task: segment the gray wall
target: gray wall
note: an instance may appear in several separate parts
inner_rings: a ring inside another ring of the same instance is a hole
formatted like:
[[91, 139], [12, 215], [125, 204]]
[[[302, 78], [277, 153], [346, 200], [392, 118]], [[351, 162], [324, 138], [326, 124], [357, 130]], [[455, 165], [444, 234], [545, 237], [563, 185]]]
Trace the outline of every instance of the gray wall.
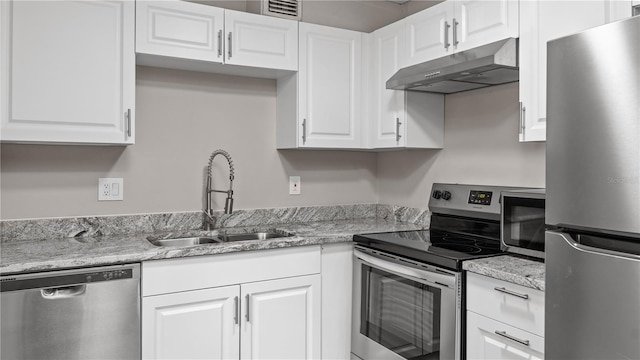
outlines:
[[432, 183], [441, 182], [538, 187], [545, 187], [545, 143], [518, 143], [518, 82], [490, 88], [448, 95], [445, 101], [445, 144], [443, 150], [427, 150], [381, 153], [378, 158], [378, 191], [380, 203], [426, 208]]
[[[239, 209], [304, 205], [377, 203], [376, 182], [377, 154], [362, 152], [319, 151], [276, 151], [275, 146], [276, 87], [274, 80], [257, 79], [142, 67], [138, 67], [136, 98], [136, 144], [129, 147], [1, 144], [1, 199], [0, 216], [4, 219], [179, 211], [195, 211], [203, 208], [204, 171], [211, 152], [219, 147], [229, 151], [235, 162], [235, 207]], [[97, 202], [97, 182], [99, 177], [124, 177], [124, 201]], [[215, 187], [226, 189], [228, 182], [226, 163], [221, 157], [214, 160]], [[291, 174], [301, 176], [301, 195], [288, 195], [288, 178]], [[215, 208], [220, 209], [224, 204], [224, 194], [216, 195]]]

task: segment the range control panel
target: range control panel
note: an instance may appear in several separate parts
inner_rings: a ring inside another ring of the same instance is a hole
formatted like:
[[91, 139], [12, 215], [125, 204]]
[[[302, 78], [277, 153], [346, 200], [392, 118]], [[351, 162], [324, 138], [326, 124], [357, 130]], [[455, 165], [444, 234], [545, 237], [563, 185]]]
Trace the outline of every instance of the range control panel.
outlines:
[[492, 204], [491, 203], [493, 192], [491, 191], [485, 191], [471, 190], [469, 196], [468, 203], [471, 204], [484, 205], [488, 206]]
[[499, 220], [501, 211], [500, 206], [500, 195], [502, 191], [514, 190], [523, 188], [511, 187], [476, 185], [456, 184], [434, 183], [432, 189], [429, 201], [429, 209], [432, 213], [436, 213]]

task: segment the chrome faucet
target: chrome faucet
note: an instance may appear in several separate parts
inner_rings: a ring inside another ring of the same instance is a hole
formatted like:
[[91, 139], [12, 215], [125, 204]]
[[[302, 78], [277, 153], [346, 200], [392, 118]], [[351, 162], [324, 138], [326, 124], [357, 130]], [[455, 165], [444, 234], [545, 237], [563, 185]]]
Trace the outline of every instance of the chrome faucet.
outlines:
[[[212, 198], [212, 193], [216, 192], [221, 193], [226, 193], [227, 197], [225, 201], [224, 214], [231, 214], [233, 210], [233, 192], [232, 188], [234, 177], [234, 169], [233, 162], [229, 153], [223, 150], [219, 149], [213, 152], [209, 158], [207, 178], [206, 194], [207, 198], [206, 200], [205, 219], [206, 230], [212, 230], [215, 224], [215, 220], [213, 219]], [[230, 178], [229, 189], [227, 190], [220, 190], [212, 189], [212, 165], [214, 158], [218, 155], [222, 155], [227, 159], [229, 166]]]

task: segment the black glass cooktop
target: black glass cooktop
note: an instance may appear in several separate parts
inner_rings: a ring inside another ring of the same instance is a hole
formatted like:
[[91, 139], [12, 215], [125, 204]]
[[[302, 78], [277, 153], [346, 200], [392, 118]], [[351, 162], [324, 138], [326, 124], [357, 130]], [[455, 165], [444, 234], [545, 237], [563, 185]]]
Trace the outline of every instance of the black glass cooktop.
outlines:
[[499, 235], [499, 229], [496, 224], [490, 224], [489, 231], [480, 232], [476, 234], [465, 232], [461, 233], [438, 229], [376, 233], [355, 235], [353, 239], [358, 245], [431, 264], [444, 267], [452, 270], [461, 271], [463, 261], [498, 255], [504, 253], [500, 250]]

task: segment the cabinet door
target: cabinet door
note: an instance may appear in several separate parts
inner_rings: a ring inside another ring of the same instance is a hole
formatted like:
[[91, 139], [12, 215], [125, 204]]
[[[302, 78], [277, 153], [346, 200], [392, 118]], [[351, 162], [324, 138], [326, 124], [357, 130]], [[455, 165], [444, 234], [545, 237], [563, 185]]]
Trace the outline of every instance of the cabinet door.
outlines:
[[298, 22], [296, 21], [229, 10], [225, 10], [225, 17], [226, 63], [230, 64], [288, 70], [298, 70]]
[[320, 333], [321, 329], [320, 306], [321, 295], [320, 290], [320, 274], [245, 284], [240, 285], [243, 303], [242, 310], [242, 322], [241, 359], [320, 359]]
[[221, 63], [224, 59], [223, 54], [224, 50], [223, 35], [224, 9], [181, 1], [136, 1], [136, 52], [140, 53]]
[[361, 144], [361, 99], [362, 95], [361, 72], [362, 34], [358, 32], [305, 23], [300, 23], [299, 84], [299, 147], [338, 148], [358, 148]]
[[230, 359], [239, 357], [239, 327], [238, 323], [239, 299], [239, 286], [231, 286], [144, 297], [142, 301], [142, 359]]
[[429, 60], [441, 57], [453, 52], [451, 32], [452, 20], [454, 16], [454, 8], [453, 1], [445, 1], [410, 16], [405, 19], [406, 42], [406, 62], [403, 67], [420, 63]]
[[134, 140], [135, 61], [134, 44], [134, 2], [125, 1], [1, 1], [2, 37], [1, 140], [16, 142], [132, 144]]
[[539, 360], [544, 359], [544, 338], [480, 315], [467, 310], [467, 335], [466, 358], [470, 360], [481, 359], [516, 359]]
[[518, 21], [519, 17], [518, 9], [519, 1], [515, 0], [455, 0], [455, 13], [452, 26], [453, 44], [455, 51], [462, 51], [503, 39], [509, 37], [517, 38], [519, 33]]
[[521, 8], [520, 29], [520, 83], [521, 119], [519, 141], [544, 141], [546, 137], [546, 73], [547, 41], [603, 24], [607, 21], [607, 9], [609, 5], [607, 1], [524, 1], [520, 3]]
[[404, 147], [405, 139], [405, 92], [400, 90], [386, 90], [386, 81], [400, 69], [404, 52], [404, 22], [397, 22], [376, 31], [372, 35], [373, 39], [371, 57], [373, 74], [371, 74], [373, 80], [370, 84], [373, 94], [371, 105], [374, 109], [370, 121], [374, 121], [371, 127], [371, 146], [375, 148], [396, 147]]

